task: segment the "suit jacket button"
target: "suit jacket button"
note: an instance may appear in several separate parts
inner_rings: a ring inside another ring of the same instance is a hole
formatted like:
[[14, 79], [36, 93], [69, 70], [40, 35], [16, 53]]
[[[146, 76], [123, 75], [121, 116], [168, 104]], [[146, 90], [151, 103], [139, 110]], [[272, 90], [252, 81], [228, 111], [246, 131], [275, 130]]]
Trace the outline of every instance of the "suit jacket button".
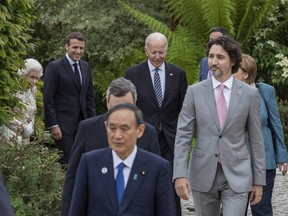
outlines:
[[222, 135], [219, 135], [220, 140], [222, 137]]
[[216, 157], [220, 156], [216, 153], [215, 156]]

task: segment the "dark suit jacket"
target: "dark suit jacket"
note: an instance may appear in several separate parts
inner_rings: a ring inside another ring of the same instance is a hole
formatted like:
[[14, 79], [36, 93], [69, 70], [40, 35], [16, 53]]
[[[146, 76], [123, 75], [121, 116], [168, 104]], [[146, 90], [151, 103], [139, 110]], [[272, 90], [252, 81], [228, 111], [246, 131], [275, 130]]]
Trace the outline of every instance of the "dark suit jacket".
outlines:
[[175, 204], [171, 176], [171, 170], [169, 162], [162, 158], [139, 148], [138, 149], [125, 190], [121, 204], [119, 208], [117, 202], [117, 195], [115, 183], [113, 163], [112, 151], [109, 147], [104, 149], [96, 150], [83, 154], [77, 172], [75, 187], [73, 194], [72, 202], [69, 216], [81, 216], [85, 215], [90, 216], [134, 216], [138, 215], [149, 216], [175, 216]]
[[128, 69], [125, 73], [125, 78], [132, 81], [132, 83], [136, 86], [137, 92], [137, 100], [136, 105], [142, 110], [143, 114], [144, 120], [154, 126], [158, 133], [160, 121], [161, 123], [163, 131], [169, 146], [172, 151], [174, 150], [174, 143], [176, 132], [178, 115], [181, 110], [183, 101], [186, 93], [187, 85], [187, 79], [184, 70], [174, 65], [165, 62], [165, 92], [161, 108], [159, 108], [155, 94], [147, 60], [146, 62], [132, 67]]
[[199, 81], [201, 81], [207, 79], [208, 71], [209, 71], [208, 64], [208, 59], [206, 56], [204, 59], [203, 57], [200, 63], [200, 72]]
[[80, 60], [79, 64], [80, 64], [82, 75], [82, 87], [80, 87], [73, 72], [72, 68], [66, 56], [51, 62], [47, 65], [44, 75], [44, 91], [43, 95], [44, 99], [45, 125], [47, 128], [59, 124], [63, 134], [74, 134], [81, 119], [95, 116], [95, 103], [93, 93], [92, 81], [89, 64], [87, 62]]
[[[106, 118], [106, 114], [102, 114], [104, 115], [94, 117], [80, 122], [77, 132], [76, 138], [73, 146], [64, 185], [64, 189], [62, 197], [62, 209], [61, 216], [67, 216], [70, 207], [77, 168], [82, 154], [89, 151], [106, 147], [108, 147], [107, 133], [104, 124]], [[137, 146], [141, 148], [156, 154], [160, 155], [160, 150], [157, 135], [154, 127], [146, 123], [145, 124], [145, 130], [143, 135], [137, 142]]]
[[7, 216], [12, 216], [14, 215], [10, 202], [8, 194], [4, 185], [2, 177], [2, 173], [0, 173], [0, 215]]

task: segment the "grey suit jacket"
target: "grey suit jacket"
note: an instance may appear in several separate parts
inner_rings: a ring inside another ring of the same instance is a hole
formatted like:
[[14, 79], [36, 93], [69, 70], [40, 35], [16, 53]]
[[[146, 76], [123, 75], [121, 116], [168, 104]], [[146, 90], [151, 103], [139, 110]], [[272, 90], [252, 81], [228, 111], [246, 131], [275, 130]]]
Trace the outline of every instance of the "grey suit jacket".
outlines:
[[[177, 133], [175, 144], [174, 171], [173, 178], [184, 177], [189, 177], [192, 189], [201, 192], [208, 192], [213, 184], [219, 159], [219, 155], [225, 176], [231, 188], [236, 192], [244, 192], [251, 191], [253, 185], [265, 185], [265, 158], [263, 141], [260, 122], [259, 105], [257, 89], [250, 86], [238, 80], [234, 79], [232, 89], [231, 96], [226, 119], [221, 131], [219, 126], [213, 87], [211, 79], [189, 86], [178, 121]], [[196, 136], [196, 145], [193, 150], [188, 170], [187, 169], [187, 160], [189, 150], [194, 132]], [[246, 137], [247, 132], [249, 136], [248, 143]]]

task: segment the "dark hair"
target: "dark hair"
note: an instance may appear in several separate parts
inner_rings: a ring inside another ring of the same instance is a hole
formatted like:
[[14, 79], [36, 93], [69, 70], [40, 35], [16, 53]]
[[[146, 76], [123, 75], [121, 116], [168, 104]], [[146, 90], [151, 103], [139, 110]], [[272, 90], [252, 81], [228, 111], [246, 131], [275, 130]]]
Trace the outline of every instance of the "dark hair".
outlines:
[[228, 33], [225, 28], [221, 27], [212, 27], [209, 32], [209, 34], [213, 33], [214, 32], [220, 32], [224, 35], [222, 36], [228, 36]]
[[219, 45], [223, 47], [223, 48], [228, 54], [230, 58], [234, 63], [234, 64], [232, 67], [232, 73], [236, 73], [237, 72], [239, 67], [242, 60], [242, 53], [239, 45], [235, 40], [230, 37], [226, 36], [221, 36], [221, 37], [211, 40], [208, 44], [206, 54], [209, 55], [210, 48], [214, 45]]
[[111, 82], [107, 90], [106, 97], [107, 101], [109, 101], [111, 95], [113, 95], [117, 97], [121, 97], [126, 95], [127, 93], [131, 92], [133, 99], [134, 103], [136, 103], [137, 98], [137, 94], [135, 85], [130, 81], [124, 78], [117, 78]]
[[73, 33], [69, 33], [65, 39], [65, 44], [68, 44], [69, 45], [71, 39], [76, 39], [80, 41], [84, 41], [86, 44], [86, 39], [84, 35], [80, 32], [71, 32]]
[[110, 109], [109, 109], [107, 114], [106, 116], [106, 120], [107, 122], [109, 118], [112, 113], [119, 110], [129, 110], [133, 112], [135, 117], [137, 127], [141, 124], [143, 123], [143, 116], [142, 112], [136, 105], [129, 103], [120, 103], [114, 106]]

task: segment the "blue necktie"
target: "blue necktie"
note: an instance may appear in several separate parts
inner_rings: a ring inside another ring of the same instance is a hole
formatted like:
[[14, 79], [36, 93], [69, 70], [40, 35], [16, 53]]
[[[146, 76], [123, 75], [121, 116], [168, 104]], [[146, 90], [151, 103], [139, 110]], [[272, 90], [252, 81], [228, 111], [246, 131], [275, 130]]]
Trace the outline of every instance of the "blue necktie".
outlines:
[[74, 73], [76, 77], [77, 82], [79, 85], [80, 87], [81, 85], [81, 81], [80, 76], [79, 72], [80, 73], [78, 69], [78, 64], [76, 63], [73, 64], [74, 68]]
[[160, 77], [158, 72], [159, 68], [155, 68], [154, 71], [155, 71], [154, 76], [154, 89], [158, 104], [159, 107], [163, 106], [162, 105], [162, 99], [163, 101], [162, 93], [161, 82]]
[[123, 163], [121, 163], [117, 166], [118, 170], [118, 171], [116, 179], [117, 199], [118, 197], [118, 206], [120, 206], [121, 202], [124, 192], [125, 188], [124, 181], [123, 169], [125, 166], [125, 164]]

